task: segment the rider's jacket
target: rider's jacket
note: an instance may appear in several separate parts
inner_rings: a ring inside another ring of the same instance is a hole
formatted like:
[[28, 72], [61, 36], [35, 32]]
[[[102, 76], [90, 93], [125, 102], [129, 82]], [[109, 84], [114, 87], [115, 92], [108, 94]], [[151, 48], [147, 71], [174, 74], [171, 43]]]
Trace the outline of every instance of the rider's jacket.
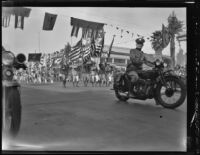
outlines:
[[127, 66], [126, 72], [127, 70], [127, 72], [134, 71], [142, 70], [142, 66], [145, 58], [143, 51], [140, 51], [142, 50], [135, 48], [137, 49], [131, 49], [130, 52], [130, 60]]

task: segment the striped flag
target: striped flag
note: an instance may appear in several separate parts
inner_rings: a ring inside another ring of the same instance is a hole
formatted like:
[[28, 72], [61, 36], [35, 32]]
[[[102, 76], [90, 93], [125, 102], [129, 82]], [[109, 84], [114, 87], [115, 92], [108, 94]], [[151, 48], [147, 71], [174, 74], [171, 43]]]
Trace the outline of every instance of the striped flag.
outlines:
[[96, 57], [100, 57], [103, 49], [104, 43], [104, 33], [102, 32], [101, 36], [98, 38], [96, 40], [94, 44], [94, 51], [93, 56]]
[[59, 57], [55, 59], [54, 64], [58, 64], [57, 65], [61, 63], [62, 59], [62, 57]]
[[71, 50], [69, 54], [69, 58], [71, 62], [72, 60], [72, 62], [78, 60], [80, 56], [81, 52], [82, 44], [82, 40], [80, 40], [75, 46], [71, 48]]
[[90, 44], [87, 46], [82, 48], [82, 58], [84, 63], [88, 61], [90, 59], [93, 52], [93, 47], [92, 46], [94, 45]]

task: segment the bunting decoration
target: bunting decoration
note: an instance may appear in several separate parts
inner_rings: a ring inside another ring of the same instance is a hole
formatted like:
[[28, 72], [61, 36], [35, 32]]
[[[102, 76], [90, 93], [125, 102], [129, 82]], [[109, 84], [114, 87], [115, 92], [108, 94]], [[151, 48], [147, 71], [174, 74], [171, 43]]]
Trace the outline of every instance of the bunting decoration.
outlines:
[[45, 13], [44, 21], [43, 26], [43, 30], [49, 31], [53, 30], [53, 26], [54, 27], [57, 16], [56, 14]]

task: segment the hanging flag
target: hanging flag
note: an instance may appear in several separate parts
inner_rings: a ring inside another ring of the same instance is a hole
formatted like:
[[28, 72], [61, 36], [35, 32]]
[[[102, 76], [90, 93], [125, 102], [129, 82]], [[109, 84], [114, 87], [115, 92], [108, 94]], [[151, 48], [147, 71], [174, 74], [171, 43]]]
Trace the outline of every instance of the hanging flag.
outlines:
[[19, 7], [14, 8], [12, 9], [12, 13], [15, 17], [15, 28], [19, 28], [23, 29], [24, 27], [24, 19], [25, 17], [29, 17], [31, 9], [27, 8]]
[[[93, 39], [92, 46], [93, 50], [94, 48], [93, 52], [94, 51], [92, 56], [97, 57], [101, 57], [101, 54], [104, 46], [104, 42], [105, 32], [104, 34], [103, 30], [99, 31], [99, 33], [100, 33], [97, 38], [96, 40], [95, 38], [95, 42]], [[93, 44], [94, 42], [94, 46]]]
[[2, 26], [6, 28], [7, 27], [9, 26], [10, 22], [11, 15], [4, 15], [2, 18]]
[[107, 58], [111, 57], [110, 56], [113, 44], [115, 35], [114, 35], [110, 46], [109, 49], [108, 53], [108, 57]]
[[74, 61], [78, 59], [79, 59], [81, 51], [82, 45], [82, 39], [80, 39], [77, 44], [73, 47], [72, 47], [70, 52], [69, 55], [69, 60], [73, 62]]
[[53, 30], [53, 26], [54, 27], [57, 16], [56, 14], [45, 13], [44, 21], [43, 26], [43, 30], [48, 30], [46, 31]]
[[77, 37], [78, 36], [79, 26], [75, 26], [77, 25], [73, 26], [71, 34], [71, 36], [73, 36]]
[[170, 35], [168, 31], [167, 27], [165, 27], [162, 23], [162, 47], [164, 48], [169, 44], [170, 40]]
[[19, 28], [23, 29], [24, 27], [24, 16], [21, 16], [15, 15], [15, 28]]

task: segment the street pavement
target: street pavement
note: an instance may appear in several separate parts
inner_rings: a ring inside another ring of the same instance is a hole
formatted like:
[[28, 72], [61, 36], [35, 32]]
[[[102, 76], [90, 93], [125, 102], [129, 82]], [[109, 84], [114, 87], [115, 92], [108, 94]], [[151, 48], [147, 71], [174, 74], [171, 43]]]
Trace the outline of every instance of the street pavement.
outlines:
[[52, 151], [52, 150], [61, 151], [186, 151], [186, 137], [187, 101], [175, 110], [168, 109], [155, 105], [154, 100], [147, 100], [143, 101], [130, 99], [126, 102], [118, 101], [110, 87], [82, 87], [73, 87], [72, 84], [67, 84], [66, 88], [62, 88], [62, 83], [56, 83], [52, 84], [22, 84], [21, 92], [22, 108], [22, 114], [21, 127], [19, 133], [15, 139], [9, 140], [5, 138], [3, 139], [4, 149], [13, 150]]

